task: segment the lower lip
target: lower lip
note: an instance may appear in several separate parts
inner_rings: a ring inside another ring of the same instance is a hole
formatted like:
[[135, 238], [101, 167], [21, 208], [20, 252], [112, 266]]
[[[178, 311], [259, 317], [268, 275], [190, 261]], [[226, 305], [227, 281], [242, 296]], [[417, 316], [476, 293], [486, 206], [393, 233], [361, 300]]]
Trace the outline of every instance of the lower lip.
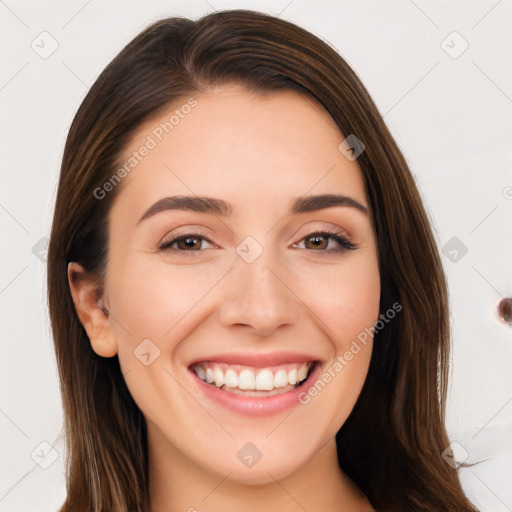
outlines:
[[288, 392], [266, 397], [254, 397], [237, 394], [222, 390], [213, 385], [207, 383], [198, 377], [192, 369], [190, 371], [199, 388], [211, 401], [235, 412], [242, 414], [256, 416], [268, 416], [282, 412], [300, 404], [299, 395], [307, 392], [314, 384], [318, 378], [320, 373], [320, 364], [316, 364], [314, 369], [307, 379], [299, 386]]

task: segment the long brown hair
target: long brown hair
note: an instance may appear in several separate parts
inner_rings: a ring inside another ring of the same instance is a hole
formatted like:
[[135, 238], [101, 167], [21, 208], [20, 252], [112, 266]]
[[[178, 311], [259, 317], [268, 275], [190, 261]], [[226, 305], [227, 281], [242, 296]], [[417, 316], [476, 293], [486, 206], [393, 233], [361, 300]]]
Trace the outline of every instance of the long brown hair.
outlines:
[[464, 494], [456, 470], [441, 458], [449, 443], [444, 423], [450, 334], [446, 280], [430, 224], [410, 170], [368, 92], [345, 60], [325, 42], [294, 24], [269, 15], [247, 10], [216, 11], [196, 21], [178, 17], [163, 19], [152, 24], [132, 40], [103, 71], [83, 101], [73, 121], [65, 145], [48, 255], [48, 282], [49, 308], [61, 383], [67, 444], [67, 496], [62, 512], [140, 512], [148, 510], [148, 461], [145, 420], [127, 389], [117, 359], [96, 356], [75, 311], [67, 282], [67, 262], [77, 261], [102, 284], [108, 248], [108, 215], [119, 186], [100, 200], [93, 192], [118, 170], [120, 154], [138, 127], [183, 96], [201, 93], [213, 85], [236, 82], [257, 93], [291, 88], [309, 94], [328, 110], [344, 135], [355, 134], [367, 148], [358, 158], [371, 207], [378, 245], [381, 280], [381, 311], [386, 311], [396, 302], [402, 305], [402, 312], [376, 335], [368, 376], [354, 410], [336, 436], [340, 468], [361, 488], [377, 511], [476, 511]]

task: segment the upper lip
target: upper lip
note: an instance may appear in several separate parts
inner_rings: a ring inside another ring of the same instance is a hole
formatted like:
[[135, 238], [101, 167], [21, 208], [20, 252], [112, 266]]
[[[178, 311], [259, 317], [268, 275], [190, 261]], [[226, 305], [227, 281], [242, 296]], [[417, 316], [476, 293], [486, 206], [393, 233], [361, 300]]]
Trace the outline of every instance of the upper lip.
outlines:
[[283, 351], [274, 351], [272, 352], [258, 353], [254, 352], [248, 353], [234, 352], [215, 354], [195, 359], [190, 365], [205, 361], [209, 361], [234, 365], [250, 366], [258, 368], [277, 366], [288, 363], [317, 362], [318, 358], [309, 354]]

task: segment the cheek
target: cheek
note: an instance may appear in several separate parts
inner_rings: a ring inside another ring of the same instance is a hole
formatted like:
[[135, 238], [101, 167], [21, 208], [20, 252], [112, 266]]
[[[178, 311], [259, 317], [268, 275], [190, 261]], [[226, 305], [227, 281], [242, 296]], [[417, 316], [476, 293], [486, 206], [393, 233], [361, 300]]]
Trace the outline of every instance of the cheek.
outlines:
[[324, 269], [321, 276], [317, 276], [318, 287], [313, 288], [316, 292], [309, 292], [310, 303], [315, 305], [315, 312], [327, 327], [323, 330], [329, 338], [333, 349], [333, 356], [323, 366], [321, 375], [314, 387], [308, 394], [303, 396], [303, 403], [317, 414], [322, 414], [329, 417], [330, 434], [334, 435], [350, 414], [360, 393], [367, 375], [373, 344], [372, 328], [379, 317], [380, 293], [380, 278], [377, 258], [371, 253], [367, 257], [355, 258], [336, 268]]
[[308, 286], [304, 278], [298, 280], [301, 284], [301, 298], [321, 321], [321, 325], [324, 333], [331, 343], [332, 356], [324, 365], [319, 379], [309, 394], [303, 396], [303, 403], [312, 408], [316, 412], [311, 416], [322, 415], [329, 418], [330, 434], [334, 435], [349, 415], [359, 395], [367, 375], [373, 344], [372, 329], [379, 317], [380, 295], [380, 278], [377, 259], [374, 254], [369, 253], [363, 257], [348, 259], [340, 265], [320, 268], [309, 272]]
[[300, 286], [297, 292], [299, 296], [323, 323], [325, 333], [332, 341], [337, 351], [345, 350], [345, 346], [361, 332], [370, 327], [378, 320], [380, 300], [380, 278], [377, 260], [372, 253], [357, 258], [353, 257], [338, 265], [320, 266], [303, 271], [295, 280]]
[[152, 338], [160, 340], [167, 338], [170, 331], [201, 303], [201, 299], [206, 296], [223, 275], [224, 269], [205, 265], [170, 265], [159, 259], [149, 259], [145, 255], [126, 259], [123, 265], [112, 270], [108, 283], [108, 292], [113, 311], [116, 316], [117, 323], [122, 324], [122, 329], [114, 324], [113, 326], [122, 341], [128, 332], [135, 342], [137, 339]]

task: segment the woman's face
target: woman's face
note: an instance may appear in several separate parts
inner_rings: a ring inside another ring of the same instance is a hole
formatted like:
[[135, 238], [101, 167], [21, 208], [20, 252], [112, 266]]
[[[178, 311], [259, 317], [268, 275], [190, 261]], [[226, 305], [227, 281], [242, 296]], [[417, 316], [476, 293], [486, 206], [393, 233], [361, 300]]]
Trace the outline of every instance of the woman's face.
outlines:
[[[378, 320], [380, 288], [376, 242], [369, 214], [347, 202], [340, 204], [313, 202], [312, 198], [326, 194], [344, 196], [370, 210], [360, 168], [337, 148], [344, 138], [329, 114], [311, 98], [289, 90], [260, 96], [234, 84], [176, 103], [158, 118], [142, 125], [120, 159], [131, 163], [121, 185], [110, 214], [109, 252], [103, 304], [111, 313], [106, 320], [128, 388], [147, 421], [150, 455], [155, 460], [181, 461], [191, 471], [197, 468], [244, 482], [260, 483], [287, 476], [317, 459], [350, 414], [366, 378], [373, 340], [366, 335], [366, 346], [357, 337]], [[173, 197], [190, 198], [178, 203]]]

